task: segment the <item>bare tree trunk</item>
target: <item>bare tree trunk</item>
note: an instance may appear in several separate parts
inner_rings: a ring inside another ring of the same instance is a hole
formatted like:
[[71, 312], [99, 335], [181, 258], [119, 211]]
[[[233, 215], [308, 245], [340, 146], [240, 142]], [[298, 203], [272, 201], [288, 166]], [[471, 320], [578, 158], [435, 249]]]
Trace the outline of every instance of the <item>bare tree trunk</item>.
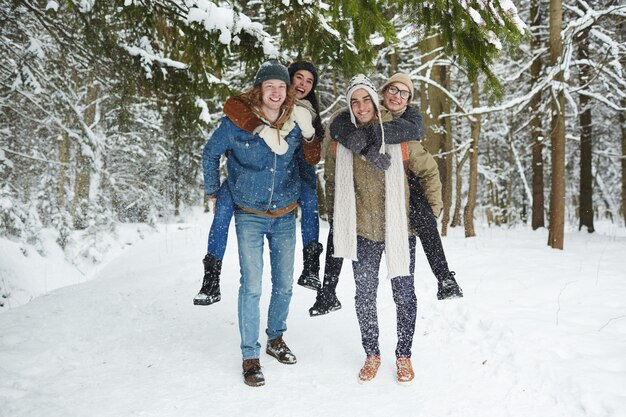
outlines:
[[57, 207], [61, 210], [67, 209], [66, 204], [66, 195], [69, 178], [68, 172], [70, 159], [70, 143], [69, 134], [64, 131], [59, 142], [59, 160], [60, 164], [59, 171], [57, 189]]
[[[474, 213], [476, 205], [477, 195], [478, 163], [478, 155], [481, 124], [481, 119], [479, 115], [476, 115], [471, 123], [471, 134], [472, 142], [470, 150], [470, 167], [469, 178], [468, 199], [464, 211], [464, 215], [465, 237], [472, 237], [476, 236], [474, 224]], [[472, 104], [475, 109], [480, 106], [479, 86], [477, 80], [472, 83]]]
[[[388, 55], [389, 59], [390, 67], [390, 72], [389, 77], [398, 72], [399, 64], [399, 57], [395, 48], [394, 48], [392, 52]], [[397, 9], [396, 5], [392, 5], [386, 10], [386, 14], [387, 20], [392, 21], [396, 15]]]
[[393, 52], [389, 54], [390, 70], [391, 73], [390, 76], [398, 72], [398, 70], [399, 60], [398, 55], [394, 49], [394, 52]]
[[178, 137], [173, 140], [175, 141], [173, 154], [174, 172], [173, 185], [174, 183], [174, 215], [179, 217], [180, 213], [181, 201], [180, 183], [179, 179], [181, 174], [181, 155], [180, 148], [178, 142]]
[[[496, 219], [493, 210], [494, 205], [495, 207], [495, 198], [494, 185], [491, 179], [487, 178], [486, 180], [487, 200], [486, 218], [489, 226], [490, 226], [496, 222]], [[492, 166], [491, 149], [491, 142], [487, 136], [485, 151], [485, 162], [487, 166]]]
[[[443, 156], [434, 156], [437, 160], [442, 187], [443, 207], [441, 236], [447, 236], [447, 226], [450, 220], [450, 211], [452, 203], [452, 158], [450, 152], [452, 148], [450, 133], [451, 126], [449, 120], [443, 123], [440, 119], [441, 114], [449, 112], [449, 105], [444, 93], [430, 85], [421, 88], [421, 106], [424, 119], [425, 132], [424, 147], [434, 155], [443, 154]], [[435, 50], [442, 46], [441, 36], [433, 35], [426, 38], [421, 44], [424, 63], [434, 60], [436, 56]], [[449, 85], [446, 66], [434, 66], [430, 74], [431, 78], [438, 84], [444, 86]], [[423, 70], [425, 75], [427, 70]]]
[[[539, 112], [542, 97], [540, 91], [531, 100], [530, 105], [532, 117], [530, 122], [532, 143], [532, 210], [532, 229], [535, 230], [545, 226], [544, 219], [544, 191], [543, 146], [544, 133], [542, 126], [542, 116]], [[541, 74], [542, 62], [538, 56], [533, 62], [530, 69], [531, 77], [531, 89], [535, 87]], [[531, 0], [531, 9], [530, 20], [535, 27], [541, 23], [541, 10], [539, 4], [539, 0]], [[531, 52], [540, 50], [542, 46], [538, 34], [531, 38], [530, 44]]]
[[[552, 167], [550, 209], [550, 217], [548, 245], [556, 249], [563, 249], [564, 243], [565, 201], [565, 113], [564, 108], [565, 104], [563, 88], [564, 75], [561, 69], [555, 77], [553, 84], [551, 139], [552, 148], [551, 155]], [[550, 51], [551, 63], [553, 67], [560, 65], [563, 46], [561, 38], [562, 14], [562, 0], [550, 0]]]
[[[625, 224], [626, 222], [626, 111], [621, 111], [619, 114], [619, 120], [622, 131], [622, 216], [624, 219]], [[622, 41], [626, 41], [626, 18], [622, 17], [617, 26], [621, 30], [617, 31], [621, 34]], [[626, 55], [622, 54], [620, 61], [622, 67], [622, 71], [626, 71]], [[621, 99], [621, 107], [626, 109], [626, 99]]]
[[[454, 174], [453, 163], [454, 162], [452, 153], [453, 149], [452, 128], [452, 121], [449, 117], [442, 121], [445, 131], [443, 138], [443, 144], [441, 149], [444, 153], [443, 162], [440, 166], [439, 170], [442, 183], [443, 211], [442, 222], [442, 236], [447, 236], [447, 227], [450, 222], [450, 212], [452, 207], [453, 195], [453, 186], [452, 182]], [[442, 85], [448, 90], [450, 90], [450, 73], [447, 67], [441, 65], [440, 69], [441, 73]], [[451, 109], [450, 102], [446, 96], [440, 92], [440, 99], [442, 102], [442, 113], [449, 114]], [[445, 166], [442, 171], [441, 165]]]
[[462, 224], [461, 212], [462, 198], [462, 186], [463, 182], [462, 173], [464, 165], [468, 158], [471, 151], [469, 150], [464, 153], [464, 154], [460, 161], [455, 155], [456, 162], [455, 177], [455, 188], [454, 209], [453, 213], [452, 220], [450, 227], [456, 227]]
[[[625, 224], [626, 222], [626, 111], [620, 111], [619, 114], [619, 121], [622, 128], [622, 216], [624, 219]], [[621, 99], [622, 108], [626, 108], [626, 99]]]
[[[75, 229], [83, 229], [86, 227], [84, 210], [88, 207], [89, 199], [92, 164], [93, 162], [91, 156], [86, 153], [89, 141], [85, 140], [83, 143], [79, 143], [79, 148], [76, 153], [76, 171], [74, 191], [74, 198], [72, 204], [72, 215]], [[97, 107], [96, 102], [98, 95], [98, 88], [96, 84], [90, 83], [87, 91], [86, 100], [87, 106], [84, 113], [84, 117], [83, 121], [87, 128], [91, 128], [95, 120]]]
[[[589, 233], [594, 232], [593, 189], [592, 158], [592, 116], [589, 97], [582, 94], [579, 96], [580, 112], [579, 118], [581, 131], [580, 140], [580, 184], [579, 207], [579, 231], [584, 225]], [[583, 62], [589, 58], [588, 30], [581, 32], [578, 38], [578, 59], [582, 61], [580, 72], [580, 85], [583, 86], [591, 80], [592, 74], [592, 68]]]

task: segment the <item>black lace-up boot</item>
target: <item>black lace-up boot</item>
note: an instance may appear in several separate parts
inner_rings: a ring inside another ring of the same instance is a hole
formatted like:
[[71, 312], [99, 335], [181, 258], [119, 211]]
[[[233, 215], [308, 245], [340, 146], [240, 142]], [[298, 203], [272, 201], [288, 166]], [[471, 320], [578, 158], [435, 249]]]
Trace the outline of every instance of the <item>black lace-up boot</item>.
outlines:
[[463, 297], [463, 294], [462, 290], [459, 286], [454, 277], [455, 273], [454, 271], [450, 271], [448, 275], [441, 279], [438, 283], [438, 287], [437, 298], [440, 300], [459, 298]]
[[303, 250], [303, 262], [304, 264], [302, 273], [298, 280], [298, 284], [306, 288], [316, 291], [321, 287], [319, 276], [320, 264], [319, 259], [323, 249], [322, 243], [316, 242], [310, 242]]
[[213, 254], [207, 254], [203, 260], [204, 268], [204, 275], [202, 287], [199, 293], [193, 298], [194, 305], [209, 305], [214, 303], [220, 301], [221, 297], [219, 285], [219, 281], [222, 265], [222, 261], [217, 259]]

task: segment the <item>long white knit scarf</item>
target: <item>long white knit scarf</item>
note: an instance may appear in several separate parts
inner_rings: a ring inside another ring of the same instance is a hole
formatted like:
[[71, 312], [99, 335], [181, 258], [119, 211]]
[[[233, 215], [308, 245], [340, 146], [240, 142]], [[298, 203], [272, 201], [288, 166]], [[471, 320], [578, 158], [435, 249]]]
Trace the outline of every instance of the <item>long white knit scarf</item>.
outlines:
[[[385, 247], [388, 278], [409, 275], [409, 259], [408, 236], [404, 181], [405, 176], [402, 159], [401, 145], [389, 145], [385, 146], [383, 141], [382, 151], [387, 150], [391, 157], [391, 165], [385, 172]], [[353, 174], [353, 153], [341, 144], [337, 144], [335, 175], [335, 187], [334, 218], [333, 222], [334, 232], [333, 243], [335, 247], [334, 256], [353, 260], [357, 260], [356, 207]]]
[[334, 249], [334, 256], [357, 261], [356, 215], [356, 198], [354, 190], [353, 171], [353, 156], [352, 152], [341, 144], [337, 143], [336, 152], [335, 179], [335, 190], [333, 223], [334, 235], [333, 239]]

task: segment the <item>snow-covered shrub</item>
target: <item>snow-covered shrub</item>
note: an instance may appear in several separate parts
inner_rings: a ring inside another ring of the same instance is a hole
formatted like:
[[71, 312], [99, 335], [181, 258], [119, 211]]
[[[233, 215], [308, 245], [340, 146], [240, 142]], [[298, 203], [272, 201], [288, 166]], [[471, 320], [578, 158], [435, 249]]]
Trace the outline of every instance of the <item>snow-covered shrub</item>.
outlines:
[[25, 224], [27, 217], [27, 215], [19, 202], [16, 195], [8, 184], [0, 185], [0, 236], [5, 237], [22, 238], [25, 234]]
[[41, 232], [43, 227], [39, 217], [39, 214], [34, 204], [31, 204], [28, 210], [24, 230], [24, 234], [25, 242], [29, 245], [33, 246], [40, 255], [45, 256], [46, 252], [42, 241], [41, 240]]
[[94, 263], [98, 263], [106, 252], [110, 247], [115, 236], [116, 226], [110, 203], [105, 197], [99, 195], [97, 199], [87, 205], [83, 212], [86, 228], [81, 232], [77, 242], [78, 248], [77, 255], [84, 260]]
[[72, 241], [71, 237], [72, 235], [72, 220], [70, 214], [66, 210], [62, 209], [55, 209], [52, 215], [51, 220], [53, 226], [57, 233], [57, 237], [56, 241], [62, 249], [66, 249], [66, 248]]

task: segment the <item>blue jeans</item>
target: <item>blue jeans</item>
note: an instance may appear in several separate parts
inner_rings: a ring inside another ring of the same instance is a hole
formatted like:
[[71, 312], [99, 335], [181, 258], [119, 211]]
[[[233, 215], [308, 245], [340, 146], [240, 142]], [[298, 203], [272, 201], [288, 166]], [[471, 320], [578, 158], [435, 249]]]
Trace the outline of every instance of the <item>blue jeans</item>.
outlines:
[[219, 260], [223, 259], [226, 247], [230, 223], [234, 213], [234, 203], [227, 182], [224, 182], [219, 189], [215, 203], [215, 211], [213, 220], [210, 229], [208, 238], [207, 253], [214, 255]]
[[[318, 203], [316, 185], [316, 181], [312, 184], [306, 181], [302, 181], [301, 186], [301, 193], [299, 201], [302, 215], [301, 222], [302, 246], [305, 247], [310, 243], [319, 241], [319, 220]], [[314, 167], [308, 166], [309, 168], [314, 170]], [[315, 180], [315, 176], [312, 177]]]
[[243, 359], [259, 358], [261, 346], [259, 342], [260, 316], [260, 299], [262, 291], [263, 261], [264, 239], [267, 238], [270, 256], [272, 289], [268, 313], [268, 319], [266, 333], [269, 341], [282, 335], [287, 329], [286, 322], [292, 295], [295, 243], [295, 210], [282, 216], [275, 218], [249, 213], [237, 208], [235, 214], [235, 221], [238, 244], [241, 277], [238, 300], [238, 316], [242, 355]]
[[[218, 260], [222, 260], [226, 249], [230, 223], [234, 213], [234, 202], [228, 184], [224, 182], [218, 192], [215, 204], [215, 211], [208, 236], [207, 253], [214, 255]], [[311, 185], [309, 182], [302, 181], [301, 195], [299, 202], [301, 209], [302, 216], [301, 221], [301, 230], [303, 247], [310, 243], [319, 241], [319, 218], [317, 192], [316, 187]]]

